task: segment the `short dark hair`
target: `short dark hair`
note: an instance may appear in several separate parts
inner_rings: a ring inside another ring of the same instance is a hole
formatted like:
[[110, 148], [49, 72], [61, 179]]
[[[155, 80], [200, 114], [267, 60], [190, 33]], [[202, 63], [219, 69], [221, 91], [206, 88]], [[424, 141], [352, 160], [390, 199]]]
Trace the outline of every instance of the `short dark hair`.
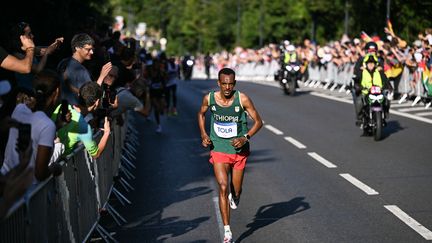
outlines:
[[101, 98], [103, 93], [102, 88], [95, 82], [91, 81], [86, 83], [80, 88], [79, 93], [79, 104], [85, 106], [85, 107], [89, 107], [93, 105], [97, 102], [97, 100]]
[[224, 75], [233, 75], [235, 80], [235, 71], [233, 69], [229, 68], [222, 68], [218, 73], [218, 80], [220, 80], [220, 76], [223, 74]]
[[73, 53], [75, 53], [75, 48], [81, 48], [85, 46], [86, 45], [92, 45], [92, 47], [95, 43], [93, 38], [89, 35], [85, 33], [81, 33], [74, 35], [71, 41], [72, 54]]
[[36, 100], [36, 105], [35, 110], [43, 110], [45, 105], [46, 100], [60, 87], [60, 79], [58, 73], [53, 70], [48, 69], [44, 69], [35, 75], [34, 79], [32, 81], [34, 96]]

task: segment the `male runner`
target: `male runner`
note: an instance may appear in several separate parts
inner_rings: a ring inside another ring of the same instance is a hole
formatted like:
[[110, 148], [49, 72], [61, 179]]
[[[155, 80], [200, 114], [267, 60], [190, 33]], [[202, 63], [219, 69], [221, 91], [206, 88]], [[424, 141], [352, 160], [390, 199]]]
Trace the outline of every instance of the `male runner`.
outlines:
[[[233, 89], [236, 83], [235, 76], [235, 72], [229, 68], [222, 68], [218, 74], [218, 85], [221, 91], [213, 91], [204, 96], [200, 110], [198, 113], [198, 122], [202, 140], [202, 145], [206, 147], [210, 146], [210, 161], [213, 165], [215, 175], [219, 188], [219, 205], [224, 227], [224, 243], [232, 242], [232, 233], [230, 227], [230, 211], [229, 206], [233, 209], [237, 208], [239, 201], [242, 188], [242, 183], [246, 161], [250, 153], [249, 146], [249, 139], [258, 132], [262, 125], [262, 121], [251, 100], [248, 96]], [[205, 114], [209, 108], [212, 112], [209, 137], [205, 129]], [[247, 114], [255, 121], [252, 128], [248, 131], [247, 124]], [[231, 180], [229, 183], [229, 174], [231, 174]], [[230, 187], [230, 193], [228, 189], [228, 183]]]

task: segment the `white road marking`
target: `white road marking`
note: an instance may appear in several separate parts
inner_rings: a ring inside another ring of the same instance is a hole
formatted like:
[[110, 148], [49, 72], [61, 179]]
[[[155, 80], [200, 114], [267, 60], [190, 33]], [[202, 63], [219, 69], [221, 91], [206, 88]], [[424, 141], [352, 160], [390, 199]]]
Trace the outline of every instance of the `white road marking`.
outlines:
[[336, 97], [324, 94], [323, 94], [316, 92], [312, 92], [309, 94], [316, 96], [325, 98], [333, 100], [342, 102], [346, 103], [353, 104], [352, 100], [348, 100], [341, 98]]
[[428, 240], [432, 240], [432, 232], [428, 229], [423, 226], [418, 222], [414, 219], [412, 218], [398, 207], [395, 205], [384, 205], [385, 208], [391, 212], [397, 217], [414, 230], [421, 235], [424, 239]]
[[220, 212], [219, 206], [218, 197], [213, 197], [213, 201], [218, 224], [219, 226], [220, 235], [220, 239], [222, 240], [224, 236], [223, 233], [224, 232], [223, 223]]
[[291, 143], [295, 146], [299, 148], [300, 149], [304, 149], [307, 147], [301, 143], [293, 138], [291, 137], [284, 137], [284, 139]]
[[412, 108], [407, 108], [397, 109], [398, 111], [403, 112], [418, 111], [426, 110], [426, 108], [424, 107], [410, 107]]
[[[427, 123], [432, 124], [432, 119], [430, 119], [419, 116], [414, 115], [407, 113], [400, 112], [392, 109], [390, 109], [390, 113], [393, 114], [409, 118]], [[309, 94], [316, 96], [325, 98], [329, 99], [346, 103], [352, 104], [352, 101], [345, 100], [341, 98], [333, 97], [328, 95], [322, 94], [316, 92], [312, 92]]]
[[426, 123], [432, 124], [432, 119], [428, 119], [423, 117], [416, 116], [411, 114], [399, 112], [394, 110], [390, 109], [390, 113], [392, 114], [396, 114], [397, 115], [402, 116], [416, 120], [425, 122]]
[[271, 131], [277, 135], [283, 135], [283, 132], [276, 128], [270, 125], [265, 125], [265, 129], [266, 128]]
[[416, 113], [416, 115], [421, 116], [432, 116], [432, 112], [418, 112], [420, 113]]
[[411, 107], [411, 103], [400, 103], [402, 104], [396, 103], [391, 103], [390, 107], [394, 108], [407, 107]]
[[354, 185], [358, 188], [366, 193], [366, 194], [371, 195], [378, 195], [379, 193], [373, 189], [362, 182], [351, 175], [346, 173], [341, 173], [343, 174], [338, 174]]
[[325, 159], [316, 153], [314, 152], [308, 152], [309, 157], [310, 156], [325, 166], [329, 168], [336, 168], [338, 167], [334, 164]]

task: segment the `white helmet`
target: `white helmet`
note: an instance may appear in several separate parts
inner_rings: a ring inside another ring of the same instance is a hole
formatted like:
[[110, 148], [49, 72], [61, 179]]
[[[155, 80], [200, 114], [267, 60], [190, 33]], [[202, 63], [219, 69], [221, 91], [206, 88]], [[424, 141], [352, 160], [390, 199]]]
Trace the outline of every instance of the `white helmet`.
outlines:
[[290, 52], [295, 51], [295, 49], [294, 45], [288, 45], [286, 49], [286, 50]]

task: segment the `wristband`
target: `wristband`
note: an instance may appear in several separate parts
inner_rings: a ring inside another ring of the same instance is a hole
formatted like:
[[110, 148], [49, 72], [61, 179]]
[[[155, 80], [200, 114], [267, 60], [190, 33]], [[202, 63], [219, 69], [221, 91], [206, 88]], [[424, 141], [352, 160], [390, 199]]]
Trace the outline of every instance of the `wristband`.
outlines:
[[244, 136], [247, 140], [248, 142], [250, 138], [250, 135], [246, 134], [244, 134]]

